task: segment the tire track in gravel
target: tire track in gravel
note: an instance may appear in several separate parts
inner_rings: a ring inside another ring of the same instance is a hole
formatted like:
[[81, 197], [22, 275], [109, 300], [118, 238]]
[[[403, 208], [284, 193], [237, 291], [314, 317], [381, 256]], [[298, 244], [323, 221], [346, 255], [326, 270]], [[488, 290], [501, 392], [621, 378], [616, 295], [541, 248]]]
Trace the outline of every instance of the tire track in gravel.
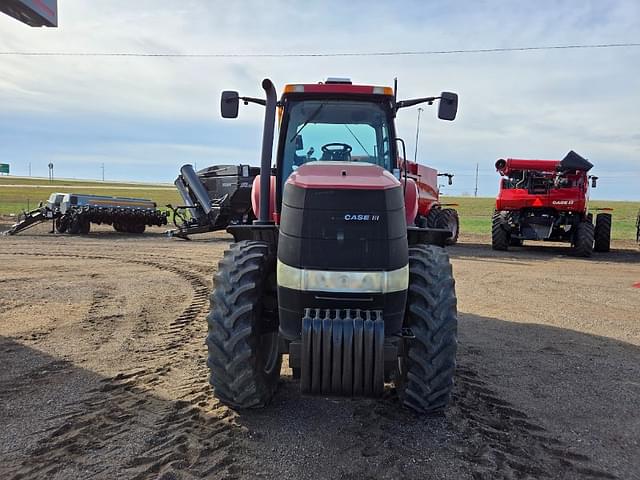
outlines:
[[[51, 432], [14, 478], [27, 478], [51, 476], [70, 463], [89, 476], [107, 475], [103, 465], [122, 465], [120, 473], [130, 478], [239, 478], [242, 460], [231, 453], [246, 448], [247, 429], [239, 424], [236, 414], [219, 403], [211, 396], [206, 365], [202, 362], [177, 384], [169, 385], [165, 381], [173, 366], [200, 349], [206, 325], [195, 321], [204, 311], [210, 286], [202, 276], [205, 269], [200, 265], [195, 274], [184, 262], [181, 267], [164, 263], [154, 256], [130, 258], [118, 255], [78, 255], [62, 253], [19, 253], [26, 255], [70, 257], [92, 260], [110, 260], [144, 265], [174, 273], [189, 282], [194, 293], [191, 303], [168, 326], [163, 335], [168, 341], [159, 348], [139, 349], [148, 363], [159, 358], [166, 358], [163, 363], [126, 369], [115, 376], [102, 380], [102, 386], [74, 405], [75, 411], [63, 417], [63, 424]], [[539, 478], [613, 479], [618, 478], [594, 467], [589, 457], [570, 451], [567, 445], [552, 436], [524, 412], [502, 398], [471, 366], [460, 363], [456, 372], [456, 384], [453, 401], [444, 421], [448, 429], [457, 434], [457, 455], [468, 465], [474, 479], [512, 478], [516, 479]], [[395, 394], [388, 392], [384, 399], [373, 405], [367, 402], [355, 407], [353, 415], [360, 425], [344, 431], [358, 443], [362, 457], [384, 455], [391, 464], [409, 454], [417, 455], [421, 452], [406, 452], [404, 424], [426, 422], [399, 408]], [[145, 431], [144, 445], [137, 445], [135, 453], [124, 459], [117, 458], [133, 427]], [[172, 401], [162, 400], [153, 391], [161, 386], [171, 393]]]
[[[397, 477], [418, 478], [423, 467], [419, 465], [426, 451], [420, 448], [421, 438], [415, 446], [407, 438], [418, 438], [424, 435], [434, 435], [434, 441], [442, 443], [442, 447], [453, 452], [464, 463], [474, 480], [515, 479], [568, 479], [593, 480], [614, 479], [618, 477], [596, 467], [588, 456], [573, 452], [566, 444], [549, 434], [547, 430], [514, 405], [504, 400], [475, 370], [464, 364], [459, 364], [456, 371], [453, 399], [443, 418], [418, 416], [400, 407], [396, 392], [388, 389], [383, 398], [370, 402], [364, 401], [354, 406], [353, 415], [356, 422], [342, 431], [355, 439], [355, 457], [376, 457], [378, 463], [391, 466]], [[365, 464], [351, 478], [376, 478], [376, 474]]]
[[106, 314], [105, 310], [112, 310], [110, 300], [113, 300], [111, 289], [108, 284], [100, 282], [92, 292], [91, 301], [88, 309], [82, 320], [81, 325], [90, 338], [93, 351], [101, 350], [105, 343], [105, 338], [111, 338], [117, 330], [117, 324], [124, 320], [124, 316], [121, 312]]
[[570, 451], [567, 445], [547, 433], [546, 429], [536, 423], [528, 415], [500, 397], [487, 381], [483, 380], [477, 372], [467, 365], [459, 364], [456, 373], [456, 386], [454, 390], [453, 402], [448, 416], [455, 429], [459, 430], [465, 440], [463, 444], [464, 459], [471, 463], [474, 480], [486, 480], [498, 478], [518, 478], [604, 479], [615, 479], [619, 477], [594, 467], [590, 457]]
[[[30, 256], [76, 258], [86, 260], [104, 260], [143, 265], [174, 273], [187, 281], [193, 292], [191, 301], [178, 317], [171, 321], [162, 335], [166, 340], [159, 348], [139, 349], [144, 355], [140, 366], [123, 370], [115, 376], [101, 379], [102, 386], [89, 392], [82, 401], [70, 404], [71, 411], [59, 417], [62, 424], [48, 434], [15, 474], [15, 479], [49, 477], [69, 469], [83, 472], [87, 477], [106, 474], [103, 465], [121, 465], [121, 473], [136, 479], [163, 477], [172, 478], [179, 472], [185, 478], [225, 477], [234, 478], [237, 468], [235, 459], [231, 454], [245, 435], [246, 429], [237, 425], [235, 413], [219, 404], [211, 395], [205, 364], [178, 383], [165, 381], [181, 358], [194, 356], [189, 351], [195, 347], [200, 350], [205, 326], [194, 321], [203, 313], [208, 300], [209, 286], [202, 276], [189, 270], [189, 265], [168, 265], [153, 257], [135, 258], [118, 255], [104, 255], [27, 252], [12, 253]], [[120, 449], [127, 444], [132, 428], [143, 432], [144, 444], [136, 446], [135, 453], [125, 460], [118, 459]], [[89, 309], [89, 317], [93, 319], [98, 313], [105, 293], [100, 288]], [[171, 401], [158, 397], [157, 388], [170, 393]]]

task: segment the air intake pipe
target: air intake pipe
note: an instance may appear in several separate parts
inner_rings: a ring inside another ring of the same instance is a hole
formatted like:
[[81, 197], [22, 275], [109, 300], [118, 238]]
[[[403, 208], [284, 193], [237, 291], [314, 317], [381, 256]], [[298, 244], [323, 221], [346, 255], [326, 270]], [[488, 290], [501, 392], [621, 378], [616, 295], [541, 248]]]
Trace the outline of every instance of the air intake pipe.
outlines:
[[495, 167], [499, 174], [505, 176], [507, 175], [512, 171], [532, 170], [544, 172], [555, 172], [560, 162], [557, 160], [542, 160], [516, 159], [510, 158], [508, 159], [498, 159], [495, 163]]
[[270, 79], [263, 79], [262, 86], [266, 94], [266, 101], [262, 145], [260, 179], [260, 203], [258, 219], [254, 223], [260, 225], [265, 225], [272, 224], [273, 220], [269, 218], [269, 207], [271, 176], [271, 165], [275, 123], [275, 118], [277, 102], [277, 96], [275, 88]]
[[180, 172], [183, 180], [202, 208], [207, 215], [212, 211], [211, 201], [205, 188], [197, 175], [194, 169], [189, 163], [181, 167]]

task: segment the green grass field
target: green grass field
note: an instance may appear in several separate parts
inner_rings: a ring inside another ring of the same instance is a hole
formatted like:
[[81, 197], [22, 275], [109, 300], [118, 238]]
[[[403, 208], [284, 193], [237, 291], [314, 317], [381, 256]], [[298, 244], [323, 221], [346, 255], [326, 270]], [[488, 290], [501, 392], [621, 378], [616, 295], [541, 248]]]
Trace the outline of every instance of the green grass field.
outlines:
[[[156, 202], [160, 208], [169, 203], [176, 205], [182, 203], [177, 190], [171, 185], [135, 183], [124, 183], [72, 180], [56, 180], [50, 184], [47, 179], [24, 178], [4, 176], [0, 178], [0, 215], [16, 214], [28, 208], [35, 208], [39, 202], [47, 199], [52, 192], [58, 191], [80, 193], [147, 198]], [[495, 202], [494, 198], [452, 197], [443, 197], [444, 202], [458, 204], [462, 232], [480, 234], [490, 234], [491, 218]], [[590, 203], [591, 208], [613, 207], [613, 227], [612, 238], [617, 239], [635, 239], [637, 214], [640, 207], [640, 202], [604, 201], [594, 201]], [[18, 188], [4, 185], [19, 185], [25, 185]]]
[[164, 188], [173, 188], [173, 184], [154, 184], [142, 182], [123, 182], [107, 181], [103, 182], [98, 180], [58, 179], [51, 182], [46, 178], [36, 177], [24, 177], [0, 175], [0, 185], [20, 184], [21, 185], [45, 185], [45, 184], [53, 186], [60, 185], [74, 185], [102, 187], [116, 187], [129, 186], [146, 188], [148, 186]]
[[27, 178], [3, 176], [0, 179], [0, 215], [17, 214], [24, 210], [36, 208], [39, 202], [47, 199], [51, 193], [60, 191], [67, 192], [128, 197], [146, 198], [154, 201], [161, 208], [170, 203], [175, 205], [180, 204], [181, 200], [177, 191], [173, 185], [89, 181], [75, 180], [55, 180], [50, 183], [47, 179]]

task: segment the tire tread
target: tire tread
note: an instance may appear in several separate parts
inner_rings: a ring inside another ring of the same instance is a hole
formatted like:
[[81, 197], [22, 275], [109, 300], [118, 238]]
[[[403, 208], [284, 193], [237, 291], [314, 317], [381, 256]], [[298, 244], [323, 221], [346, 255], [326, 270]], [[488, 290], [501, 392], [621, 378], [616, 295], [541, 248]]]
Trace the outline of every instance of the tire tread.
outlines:
[[455, 294], [455, 283], [449, 258], [443, 248], [431, 245], [416, 245], [409, 248], [410, 287], [409, 287], [405, 322], [416, 338], [410, 340], [406, 362], [406, 378], [399, 389], [404, 405], [419, 413], [430, 414], [442, 411], [449, 403], [453, 386], [456, 363], [457, 337], [457, 300]]
[[206, 342], [208, 349], [208, 357], [207, 364], [210, 370], [210, 381], [215, 395], [224, 403], [235, 408], [254, 408], [266, 406], [271, 400], [276, 390], [280, 371], [281, 355], [279, 355], [276, 366], [271, 374], [265, 373], [258, 361], [259, 342], [257, 324], [262, 313], [261, 305], [266, 286], [266, 279], [271, 263], [268, 245], [264, 242], [250, 241], [241, 241], [231, 245], [219, 263], [218, 270], [214, 277], [214, 290], [210, 297], [211, 309], [207, 317], [208, 331]]

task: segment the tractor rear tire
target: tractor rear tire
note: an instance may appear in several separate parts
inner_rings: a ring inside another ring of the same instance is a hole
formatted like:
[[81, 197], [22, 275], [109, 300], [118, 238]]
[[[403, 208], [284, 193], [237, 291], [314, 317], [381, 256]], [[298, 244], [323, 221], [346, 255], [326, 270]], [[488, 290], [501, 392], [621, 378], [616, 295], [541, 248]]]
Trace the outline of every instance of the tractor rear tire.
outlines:
[[404, 354], [399, 359], [398, 375], [396, 385], [401, 400], [405, 406], [419, 413], [430, 414], [441, 412], [449, 403], [454, 382], [457, 345], [457, 302], [455, 292], [455, 284], [448, 255], [443, 248], [432, 245], [416, 245], [409, 248], [409, 286], [404, 326], [410, 329], [415, 337], [406, 341]]
[[612, 218], [611, 214], [605, 213], [601, 213], [596, 216], [594, 235], [595, 242], [594, 245], [594, 251], [599, 252], [609, 252], [610, 250], [611, 231], [612, 223]]
[[492, 218], [492, 249], [494, 250], [507, 251], [511, 241], [510, 237], [509, 226], [505, 213], [500, 211], [495, 211]]
[[592, 255], [594, 244], [594, 225], [590, 222], [586, 221], [582, 221], [577, 224], [573, 239], [573, 255], [580, 257], [589, 257]]
[[211, 309], [208, 318], [208, 333], [206, 341], [208, 349], [208, 365], [211, 373], [210, 380], [214, 394], [223, 404], [240, 409], [263, 407], [270, 402], [277, 388], [281, 369], [282, 355], [279, 350], [278, 331], [277, 289], [275, 273], [275, 256], [266, 242], [252, 241], [241, 241], [231, 245], [219, 263], [218, 271], [214, 278], [214, 290], [210, 297]]
[[447, 208], [443, 209], [435, 208], [429, 212], [427, 219], [427, 225], [432, 228], [439, 228], [449, 230], [452, 234], [445, 242], [446, 245], [453, 245], [457, 242], [459, 235], [459, 217], [458, 213], [455, 209]]

